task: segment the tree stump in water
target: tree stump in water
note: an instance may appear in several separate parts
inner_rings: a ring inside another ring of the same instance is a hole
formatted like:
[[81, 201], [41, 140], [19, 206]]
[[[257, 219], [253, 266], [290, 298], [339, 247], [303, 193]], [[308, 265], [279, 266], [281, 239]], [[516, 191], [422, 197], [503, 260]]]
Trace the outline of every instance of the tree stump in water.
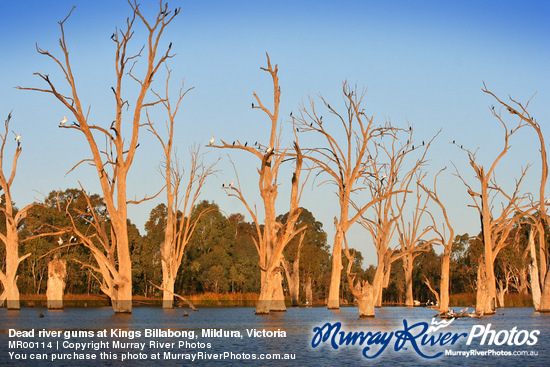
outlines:
[[65, 282], [66, 277], [67, 273], [66, 268], [66, 259], [60, 259], [59, 260], [57, 256], [48, 263], [48, 270], [47, 293], [47, 307], [52, 310], [59, 309], [63, 309], [63, 296], [66, 283]]

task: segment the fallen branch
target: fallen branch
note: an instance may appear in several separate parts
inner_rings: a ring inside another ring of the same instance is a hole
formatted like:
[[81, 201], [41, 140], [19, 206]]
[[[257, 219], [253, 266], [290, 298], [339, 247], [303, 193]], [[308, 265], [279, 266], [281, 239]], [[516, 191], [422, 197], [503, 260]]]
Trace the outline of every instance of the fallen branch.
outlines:
[[184, 301], [185, 302], [189, 305], [189, 307], [195, 311], [198, 311], [198, 309], [188, 300], [182, 296], [168, 290], [155, 284], [150, 281], [149, 282], [150, 284], [156, 288], [160, 290], [168, 292]]

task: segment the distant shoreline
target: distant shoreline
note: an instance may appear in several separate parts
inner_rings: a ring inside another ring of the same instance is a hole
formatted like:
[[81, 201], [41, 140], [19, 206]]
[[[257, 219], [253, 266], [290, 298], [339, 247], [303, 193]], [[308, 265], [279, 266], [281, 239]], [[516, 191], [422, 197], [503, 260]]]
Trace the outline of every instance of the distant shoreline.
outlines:
[[[196, 294], [185, 297], [197, 307], [255, 307], [258, 296], [256, 293], [210, 293]], [[111, 307], [109, 298], [105, 295], [92, 295], [66, 294], [64, 297], [64, 307]], [[531, 295], [514, 293], [505, 295], [505, 307], [533, 307]], [[461, 294], [451, 295], [450, 307], [470, 307], [475, 308], [475, 293], [463, 293]], [[21, 307], [46, 307], [47, 302], [45, 294], [27, 294], [21, 296]], [[162, 297], [147, 297], [136, 295], [133, 298], [133, 307], [162, 307]], [[187, 304], [181, 301], [175, 300], [175, 308], [188, 308]], [[386, 307], [403, 307], [405, 303], [382, 303]], [[325, 307], [324, 301], [316, 301], [310, 307]], [[353, 303], [347, 303], [340, 307], [352, 307], [357, 306]], [[287, 298], [287, 307], [291, 307], [290, 300]], [[303, 302], [299, 307], [307, 307]]]

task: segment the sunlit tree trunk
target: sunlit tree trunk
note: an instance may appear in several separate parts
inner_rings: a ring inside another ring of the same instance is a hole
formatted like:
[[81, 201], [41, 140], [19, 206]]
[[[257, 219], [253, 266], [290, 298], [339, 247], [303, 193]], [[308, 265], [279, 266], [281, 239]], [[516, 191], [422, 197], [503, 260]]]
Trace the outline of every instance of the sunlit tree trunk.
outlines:
[[48, 263], [47, 299], [47, 305], [48, 309], [52, 310], [63, 309], [63, 304], [64, 292], [66, 283], [65, 282], [67, 274], [66, 265], [66, 259], [60, 259], [56, 257]]
[[494, 314], [496, 311], [496, 290], [494, 273], [491, 273], [492, 267], [487, 263], [492, 263], [492, 261], [485, 261], [484, 257], [480, 258], [480, 259], [477, 277], [476, 307], [476, 313], [481, 315]]
[[[375, 287], [365, 280], [359, 281], [355, 284], [355, 275], [350, 273], [354, 260], [354, 253], [353, 255], [346, 245], [345, 254], [348, 259], [347, 278], [351, 291], [358, 303], [359, 315], [360, 318], [370, 318], [375, 317], [375, 309], [374, 305], [375, 301]], [[375, 277], [375, 283], [377, 278]]]
[[444, 312], [449, 312], [449, 305], [450, 295], [449, 291], [450, 281], [450, 255], [446, 249], [442, 255], [441, 276], [440, 284], [439, 305], [439, 311]]
[[163, 279], [162, 283], [163, 293], [163, 309], [172, 309], [174, 300], [174, 292], [175, 278], [169, 272], [164, 270], [167, 267], [163, 267]]
[[333, 245], [332, 256], [332, 264], [331, 279], [329, 287], [329, 291], [327, 307], [329, 309], [339, 309], [340, 303], [339, 299], [342, 269], [343, 269], [342, 260], [342, 252], [343, 238], [344, 234], [342, 230], [340, 224], [337, 227]]
[[18, 251], [18, 244], [11, 239], [6, 241], [6, 269], [5, 273], [0, 273], [0, 279], [3, 285], [7, 308], [11, 310], [16, 310], [20, 309], [20, 296], [17, 284], [17, 272], [19, 265], [22, 260], [19, 256]]
[[408, 254], [407, 256], [403, 257], [404, 270], [405, 274], [405, 307], [414, 307], [413, 284], [412, 278], [413, 272], [413, 258], [412, 254]]
[[272, 300], [270, 306], [270, 311], [275, 312], [284, 312], [287, 310], [285, 302], [285, 298], [283, 289], [282, 284], [283, 277], [280, 271], [274, 275], [274, 279]]
[[550, 276], [547, 275], [544, 280], [541, 295], [540, 307], [539, 311], [542, 312], [550, 312]]
[[373, 301], [373, 307], [381, 308], [382, 304], [382, 298], [384, 279], [385, 272], [384, 271], [384, 267], [383, 263], [377, 267], [373, 281], [372, 287], [373, 289], [373, 296], [372, 303]]

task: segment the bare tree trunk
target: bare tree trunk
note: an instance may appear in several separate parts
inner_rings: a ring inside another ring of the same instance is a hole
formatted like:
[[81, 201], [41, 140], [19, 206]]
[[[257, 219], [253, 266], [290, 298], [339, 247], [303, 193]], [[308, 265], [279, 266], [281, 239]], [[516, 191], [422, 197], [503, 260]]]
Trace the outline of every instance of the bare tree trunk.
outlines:
[[523, 294], [528, 294], [528, 281], [527, 270], [528, 269], [524, 268], [519, 270], [519, 278], [517, 283], [517, 287], [518, 293]]
[[301, 252], [304, 243], [305, 231], [301, 233], [299, 241], [295, 259], [291, 266], [289, 262], [283, 257], [281, 263], [285, 271], [286, 276], [289, 286], [289, 290], [291, 301], [291, 305], [295, 307], [299, 306], [300, 275], [299, 272]]
[[289, 281], [289, 292], [291, 301], [291, 305], [294, 307], [298, 307], [299, 305], [299, 292], [300, 286], [299, 273], [295, 272], [294, 272], [292, 278], [292, 285]]
[[[289, 287], [289, 293], [292, 307], [296, 307], [299, 306], [299, 288], [300, 284], [299, 273], [299, 260], [295, 260], [291, 267], [289, 261], [283, 258], [282, 263], [285, 270], [286, 277]], [[298, 261], [298, 267], [296, 265]]]
[[172, 309], [173, 307], [174, 295], [174, 291], [175, 277], [170, 276], [173, 274], [163, 271], [163, 280], [162, 284], [163, 292], [163, 309]]
[[19, 292], [17, 284], [17, 271], [20, 261], [18, 253], [18, 248], [17, 243], [14, 247], [14, 245], [6, 246], [6, 271], [5, 275], [1, 273], [0, 274], [2, 277], [2, 283], [4, 287], [4, 291], [6, 298], [6, 305], [8, 309], [12, 310], [16, 310], [20, 309]]
[[446, 249], [442, 256], [441, 277], [440, 285], [439, 306], [439, 311], [444, 312], [449, 312], [449, 301], [450, 297], [449, 293], [450, 273], [450, 257]]
[[374, 294], [373, 296], [374, 291], [373, 287], [369, 283], [365, 281], [360, 287], [358, 283], [356, 286], [357, 291], [360, 292], [360, 296], [357, 298], [359, 311], [359, 318], [371, 318], [375, 317], [374, 298]]
[[330, 286], [329, 291], [327, 309], [339, 309], [340, 303], [340, 295], [341, 275], [343, 267], [342, 264], [342, 253], [343, 233], [338, 228], [341, 228], [338, 225], [337, 232], [335, 235], [334, 244], [332, 254], [332, 266]]
[[484, 315], [496, 313], [496, 291], [495, 280], [493, 269], [490, 265], [493, 264], [492, 260], [486, 261], [484, 257], [481, 257], [478, 269], [476, 301], [476, 313]]
[[504, 288], [504, 285], [503, 285], [501, 280], [499, 280], [498, 285], [499, 286], [497, 290], [497, 298], [499, 306], [500, 307], [505, 307], [505, 302], [504, 297], [507, 291], [507, 288]]
[[413, 291], [412, 280], [413, 264], [412, 254], [409, 254], [403, 258], [403, 262], [405, 275], [405, 290], [406, 294], [405, 305], [407, 307], [414, 307], [414, 302]]
[[362, 318], [368, 318], [375, 317], [375, 309], [374, 305], [375, 295], [375, 288], [367, 280], [360, 281], [355, 284], [355, 276], [351, 274], [351, 270], [354, 260], [354, 254], [352, 255], [346, 243], [346, 250], [345, 254], [348, 259], [347, 276], [348, 281], [351, 291], [358, 303], [359, 317]]
[[66, 259], [58, 259], [56, 255], [56, 257], [48, 263], [48, 270], [47, 293], [46, 291], [47, 299], [47, 305], [48, 309], [52, 310], [63, 309], [63, 299], [66, 282], [65, 284], [65, 280], [67, 275], [66, 264]]
[[384, 266], [379, 264], [376, 270], [372, 285], [373, 289], [373, 306], [378, 308], [381, 307], [382, 292], [384, 279]]
[[280, 271], [274, 275], [273, 293], [270, 305], [270, 311], [277, 312], [285, 312], [287, 311], [284, 294], [282, 286], [282, 275]]
[[543, 224], [545, 223], [539, 224], [539, 229], [538, 233], [539, 237], [539, 250], [540, 264], [539, 268], [540, 274], [540, 279], [544, 281], [546, 277], [547, 272], [546, 267], [547, 262], [546, 257], [546, 245], [545, 247], [546, 242], [544, 226], [545, 224]]
[[265, 274], [262, 284], [255, 312], [258, 315], [269, 314], [271, 308], [271, 304], [274, 300], [276, 283], [279, 279], [276, 272], [273, 271]]
[[389, 279], [391, 270], [391, 265], [387, 257], [387, 252], [384, 252], [384, 254], [378, 256], [378, 264], [373, 284], [374, 289], [374, 306], [377, 308], [381, 308], [383, 299], [383, 289], [388, 287], [389, 283]]
[[538, 311], [540, 310], [541, 302], [541, 290], [538, 265], [536, 256], [536, 252], [534, 238], [534, 228], [532, 227], [530, 228], [528, 240], [530, 252], [531, 259], [531, 263], [529, 265], [530, 280], [533, 302], [535, 310]]
[[546, 275], [542, 290], [542, 291], [540, 303], [540, 307], [539, 311], [542, 312], [550, 312], [550, 276]]

